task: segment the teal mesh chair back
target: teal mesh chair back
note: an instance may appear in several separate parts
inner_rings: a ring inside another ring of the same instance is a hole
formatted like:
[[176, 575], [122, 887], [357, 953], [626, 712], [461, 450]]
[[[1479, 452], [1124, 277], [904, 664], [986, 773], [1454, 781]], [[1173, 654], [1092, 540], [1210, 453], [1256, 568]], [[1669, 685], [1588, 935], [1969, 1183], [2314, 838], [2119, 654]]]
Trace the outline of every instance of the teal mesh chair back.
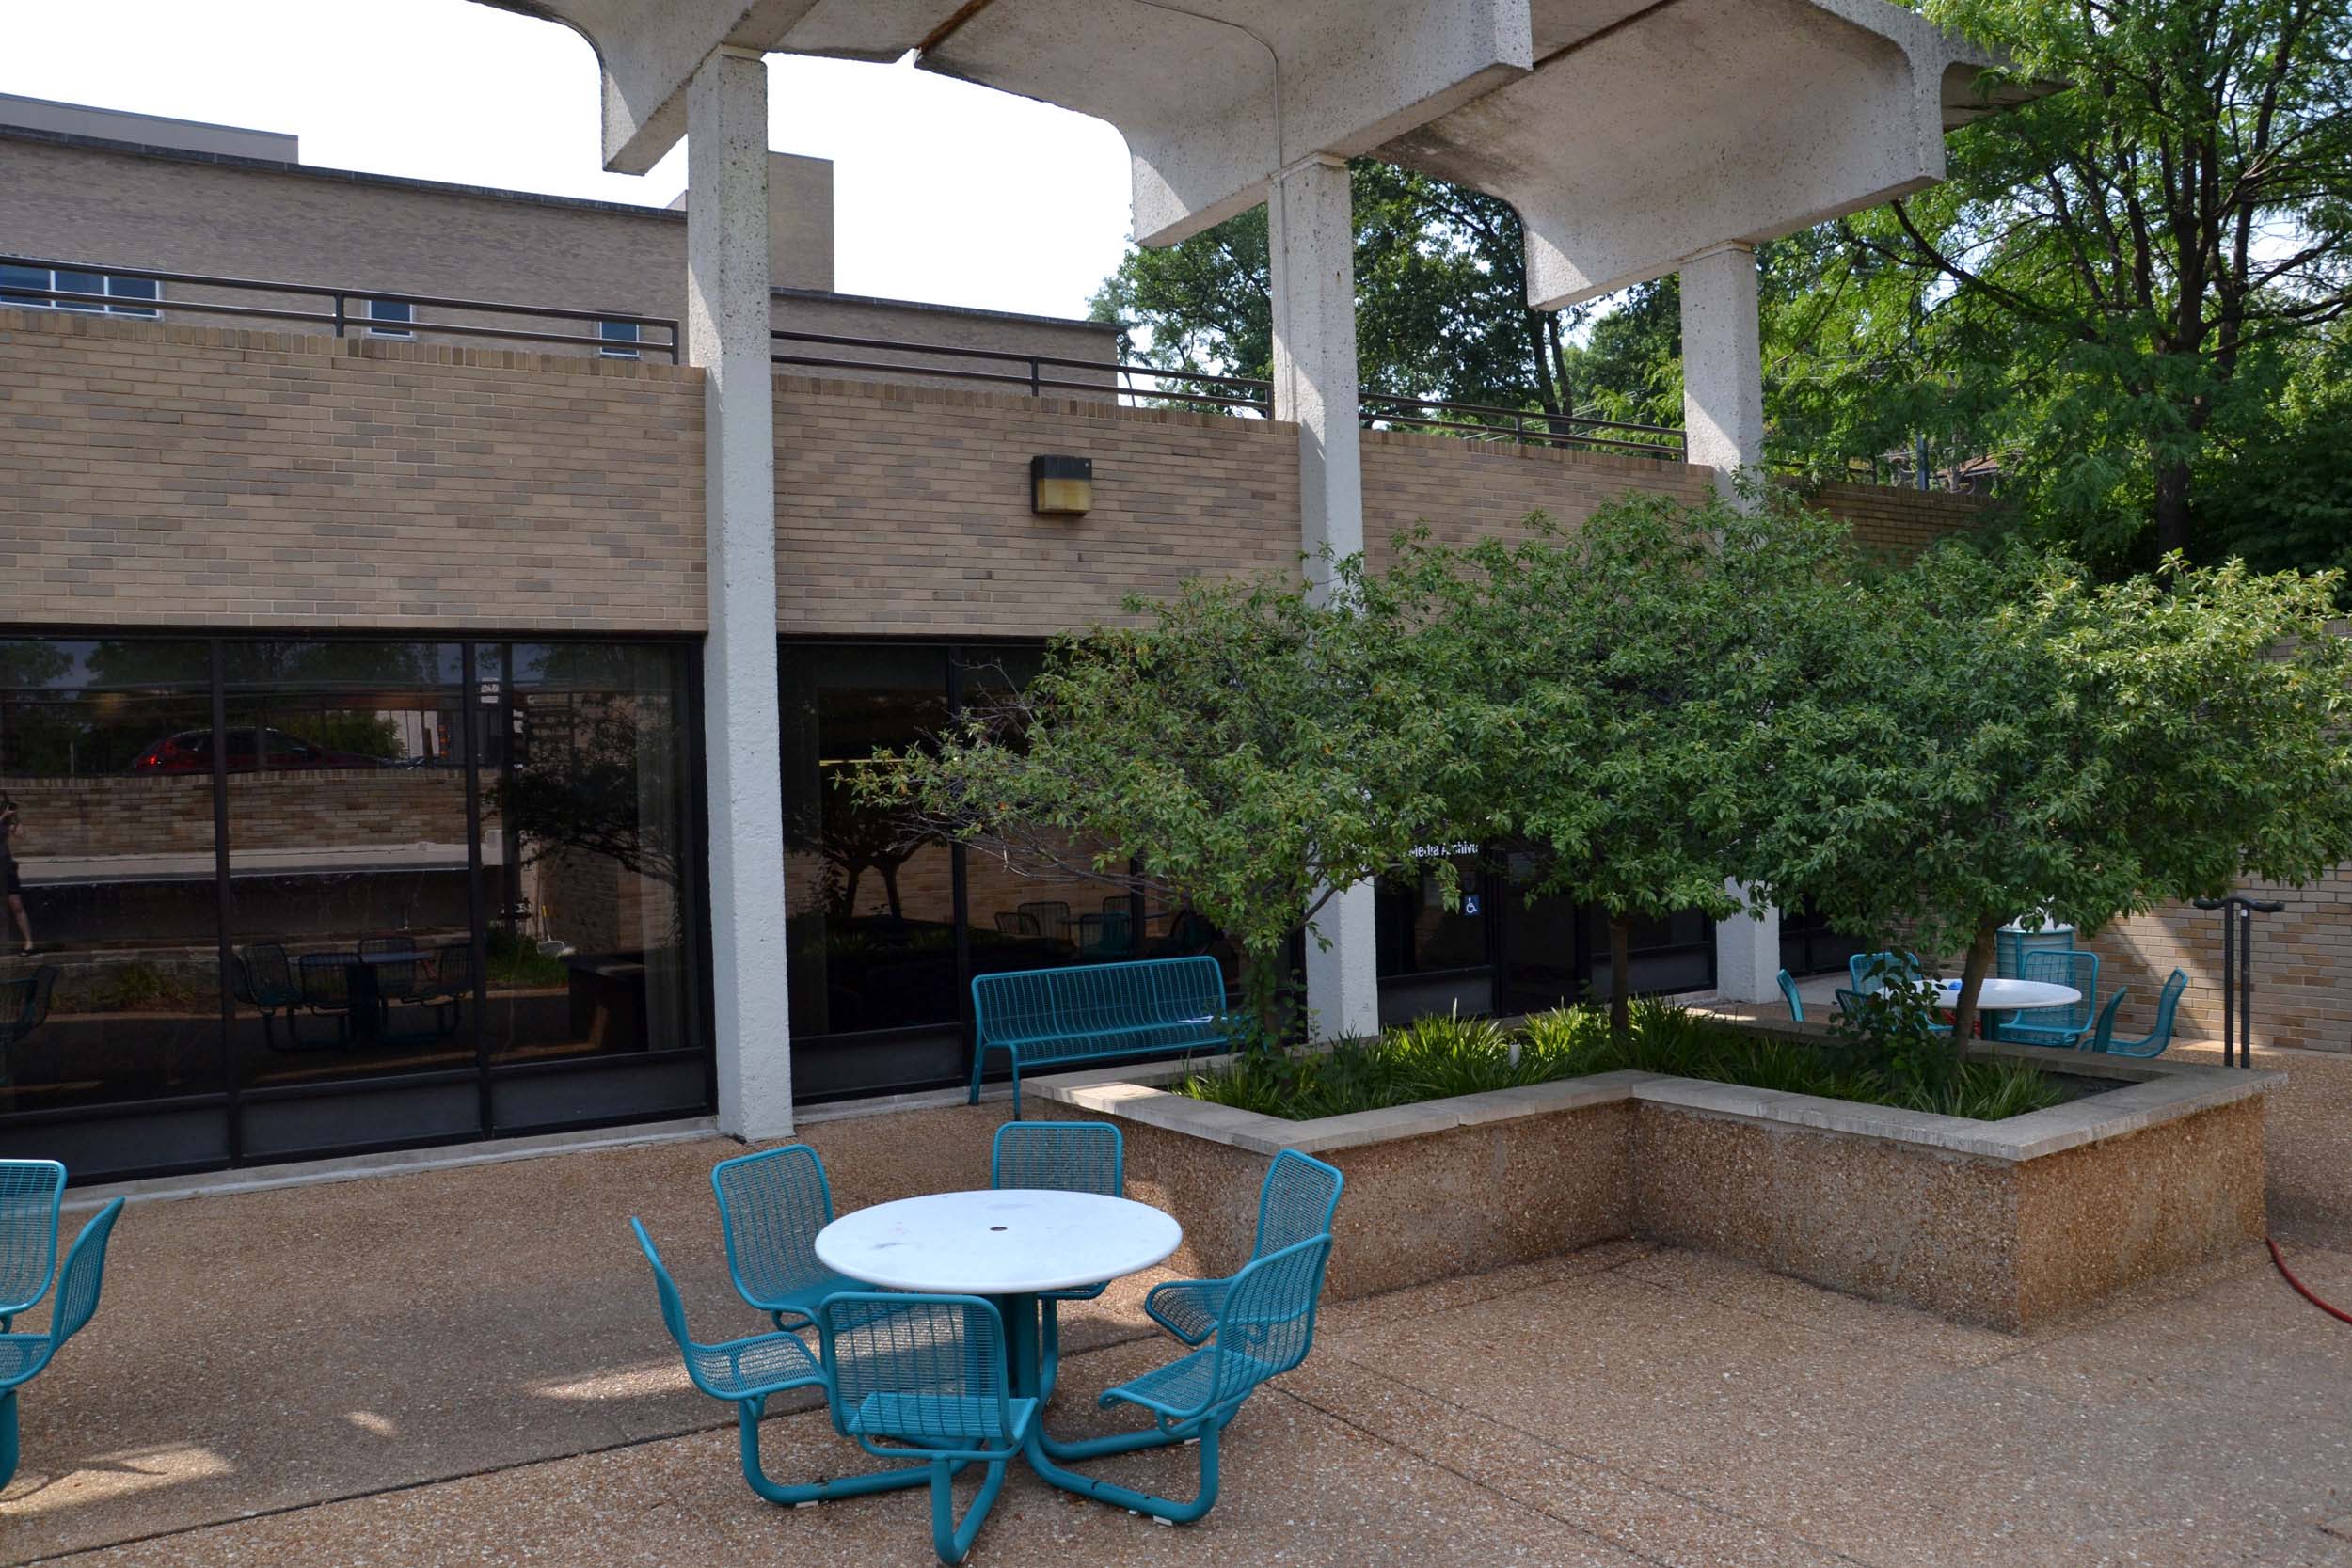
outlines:
[[1069, 940], [1073, 908], [1065, 900], [1034, 900], [1018, 905], [1016, 912], [1028, 917], [1036, 923], [1038, 934], [1064, 942]]
[[234, 957], [233, 979], [238, 999], [259, 1007], [283, 1007], [300, 1000], [302, 994], [285, 948], [278, 943], [251, 944], [238, 951]]
[[2111, 1047], [2118, 1012], [2128, 991], [2128, 987], [2119, 987], [2100, 1011], [2090, 1038], [2089, 1049], [2095, 1053], [2108, 1053]]
[[56, 1264], [61, 1198], [68, 1173], [60, 1163], [45, 1160], [0, 1160], [0, 1327], [6, 1327], [6, 1320], [30, 1308], [47, 1293]]
[[1213, 1339], [1216, 1377], [1207, 1403], [1212, 1408], [1240, 1401], [1258, 1385], [1300, 1364], [1310, 1351], [1332, 1238], [1327, 1233], [1307, 1238], [1256, 1259], [1232, 1277]]
[[717, 1197], [730, 1270], [740, 1292], [753, 1303], [777, 1302], [837, 1277], [816, 1259], [815, 1238], [834, 1215], [827, 1175], [816, 1149], [796, 1144], [724, 1161], [711, 1169], [710, 1180]]
[[1020, 1432], [1009, 1390], [1001, 1318], [995, 1306], [979, 1297], [851, 1291], [830, 1295], [817, 1310], [822, 1358], [837, 1427], [878, 1454], [902, 1453], [881, 1443], [887, 1439], [922, 1446], [935, 1458], [1001, 1453]]
[[1890, 977], [1915, 981], [1925, 978], [1915, 954], [1883, 950], [1851, 956], [1848, 961], [1852, 990], [1866, 994], [1879, 990]]
[[2096, 1004], [2099, 960], [2097, 954], [2074, 949], [2039, 949], [2026, 952], [2021, 958], [2022, 979], [2061, 985], [2076, 990], [2081, 999], [2070, 1006], [2032, 1009], [2017, 1013], [2010, 1025], [2014, 1028], [2078, 1034], [2091, 1025]]
[[1014, 1121], [1001, 1125], [993, 1140], [991, 1183], [993, 1188], [1073, 1191], [1110, 1196], [1123, 1196], [1123, 1141], [1118, 1127], [1108, 1123]]
[[118, 1196], [82, 1227], [59, 1274], [56, 1295], [52, 1311], [49, 1338], [53, 1353], [89, 1322], [99, 1304], [106, 1254], [111, 1235], [126, 1200]]
[[694, 1365], [693, 1350], [681, 1292], [640, 1219], [632, 1215], [630, 1222], [632, 1231], [655, 1280], [662, 1321], [667, 1331], [686, 1359], [691, 1374]]
[[1857, 990], [1839, 988], [1835, 992], [1836, 1008], [1840, 1015], [1850, 1019], [1859, 1018], [1866, 1005], [1867, 993]]
[[1294, 1150], [1284, 1149], [1275, 1157], [1263, 1185], [1253, 1259], [1264, 1258], [1330, 1230], [1344, 1181], [1343, 1173], [1333, 1166]]
[[1788, 969], [1784, 968], [1777, 973], [1776, 983], [1790, 1011], [1792, 1021], [1804, 1022], [1804, 1016], [1803, 1004], [1795, 979]]
[[2136, 1040], [2112, 1038], [2111, 1020], [2103, 1013], [2099, 1038], [2094, 1038], [2093, 1049], [2134, 1057], [2153, 1057], [2162, 1054], [2169, 1046], [2175, 1026], [2177, 1007], [2187, 984], [2186, 973], [2176, 968], [2168, 978], [2160, 993], [2153, 1027], [2148, 1036]]

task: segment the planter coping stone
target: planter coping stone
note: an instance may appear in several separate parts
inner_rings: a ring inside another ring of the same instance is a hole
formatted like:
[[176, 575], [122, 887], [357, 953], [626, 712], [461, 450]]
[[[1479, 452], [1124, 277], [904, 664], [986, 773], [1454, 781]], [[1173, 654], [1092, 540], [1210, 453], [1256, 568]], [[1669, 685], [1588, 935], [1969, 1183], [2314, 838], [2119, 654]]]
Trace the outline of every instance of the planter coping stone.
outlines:
[[1029, 1080], [1025, 1089], [1072, 1109], [1104, 1113], [1268, 1156], [1286, 1148], [1311, 1154], [1426, 1136], [1460, 1128], [1633, 1101], [1751, 1122], [1888, 1140], [2004, 1162], [2030, 1161], [2270, 1092], [2285, 1082], [2285, 1073], [2196, 1064], [2092, 1058], [2073, 1051], [2003, 1047], [1992, 1053], [2074, 1076], [2115, 1079], [2122, 1086], [2044, 1110], [1994, 1122], [1638, 1071], [1615, 1071], [1298, 1122], [1172, 1094], [1157, 1086], [1230, 1058], [1131, 1067], [1099, 1068]]

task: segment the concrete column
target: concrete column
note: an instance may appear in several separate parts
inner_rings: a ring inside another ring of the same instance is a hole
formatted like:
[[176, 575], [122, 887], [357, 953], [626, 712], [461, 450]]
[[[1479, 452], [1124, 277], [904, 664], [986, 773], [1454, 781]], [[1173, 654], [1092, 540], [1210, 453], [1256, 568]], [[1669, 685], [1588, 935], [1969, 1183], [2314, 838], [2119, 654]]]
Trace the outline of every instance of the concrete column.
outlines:
[[1719, 489], [1728, 498], [1737, 499], [1733, 482], [1740, 469], [1758, 467], [1763, 460], [1764, 425], [1756, 261], [1752, 246], [1735, 243], [1716, 246], [1684, 263], [1679, 277], [1686, 434], [1689, 462], [1713, 467]]
[[[1343, 558], [1364, 548], [1350, 183], [1345, 161], [1317, 154], [1277, 174], [1268, 199], [1274, 341], [1274, 414], [1298, 426], [1303, 553], [1310, 582], [1327, 588], [1330, 574], [1323, 550]], [[1325, 905], [1310, 932], [1306, 955], [1308, 1002], [1316, 1038], [1367, 1036], [1379, 1028], [1374, 889], [1367, 883], [1343, 893]]]
[[[1686, 434], [1690, 462], [1713, 467], [1718, 490], [1736, 504], [1741, 502], [1736, 483], [1741, 471], [1759, 469], [1763, 460], [1764, 425], [1756, 259], [1752, 246], [1735, 243], [1715, 247], [1683, 264], [1680, 279]], [[1768, 909], [1760, 919], [1739, 916], [1717, 925], [1717, 992], [1729, 1001], [1769, 1001], [1775, 995], [1779, 956], [1778, 911]]]
[[759, 52], [723, 48], [705, 57], [689, 83], [688, 356], [706, 375], [705, 467], [708, 630], [704, 651], [711, 930], [719, 1120], [722, 1131], [752, 1140], [784, 1136], [793, 1130], [786, 954], [774, 522], [774, 431], [771, 355], [766, 66]]

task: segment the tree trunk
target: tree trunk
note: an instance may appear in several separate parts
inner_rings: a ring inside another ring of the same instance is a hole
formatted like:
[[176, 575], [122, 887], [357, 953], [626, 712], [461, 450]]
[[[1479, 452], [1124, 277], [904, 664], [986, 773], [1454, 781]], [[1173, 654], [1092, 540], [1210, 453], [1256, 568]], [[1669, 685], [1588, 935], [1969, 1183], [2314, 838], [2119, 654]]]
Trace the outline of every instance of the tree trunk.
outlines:
[[1612, 911], [1608, 924], [1608, 939], [1611, 979], [1610, 1025], [1613, 1039], [1622, 1045], [1630, 1037], [1629, 924], [1626, 918]]
[[1999, 924], [2002, 917], [1994, 913], [1980, 916], [1975, 934], [1966, 955], [1955, 1015], [1953, 1043], [1956, 1061], [1964, 1058], [1978, 1015], [1978, 1004], [1983, 981], [1993, 968]]
[[2159, 554], [2188, 550], [2191, 543], [2190, 488], [2191, 469], [2185, 461], [2159, 462], [2155, 478], [2154, 512], [2156, 542]]

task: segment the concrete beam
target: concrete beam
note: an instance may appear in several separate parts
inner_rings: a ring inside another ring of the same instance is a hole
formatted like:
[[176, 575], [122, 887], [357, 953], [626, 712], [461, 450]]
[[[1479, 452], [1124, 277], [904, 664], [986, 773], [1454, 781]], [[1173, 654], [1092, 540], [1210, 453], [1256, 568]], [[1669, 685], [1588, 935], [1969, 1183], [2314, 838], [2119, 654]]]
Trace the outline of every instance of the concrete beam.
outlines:
[[720, 1128], [741, 1138], [784, 1136], [792, 1129], [777, 650], [773, 383], [771, 366], [766, 66], [758, 50], [721, 49], [700, 62], [687, 91], [690, 157], [686, 350], [706, 374], [705, 490], [709, 629], [703, 648], [715, 1041]]
[[1944, 177], [1944, 129], [2042, 89], [2022, 89], [1987, 100], [1975, 84], [1995, 58], [1885, 0], [1619, 0], [1591, 6], [1535, 0], [1535, 70], [1384, 145], [1379, 155], [1509, 199], [1526, 222], [1530, 303], [1554, 309], [1668, 273], [1725, 239], [1756, 244], [1915, 191]]

